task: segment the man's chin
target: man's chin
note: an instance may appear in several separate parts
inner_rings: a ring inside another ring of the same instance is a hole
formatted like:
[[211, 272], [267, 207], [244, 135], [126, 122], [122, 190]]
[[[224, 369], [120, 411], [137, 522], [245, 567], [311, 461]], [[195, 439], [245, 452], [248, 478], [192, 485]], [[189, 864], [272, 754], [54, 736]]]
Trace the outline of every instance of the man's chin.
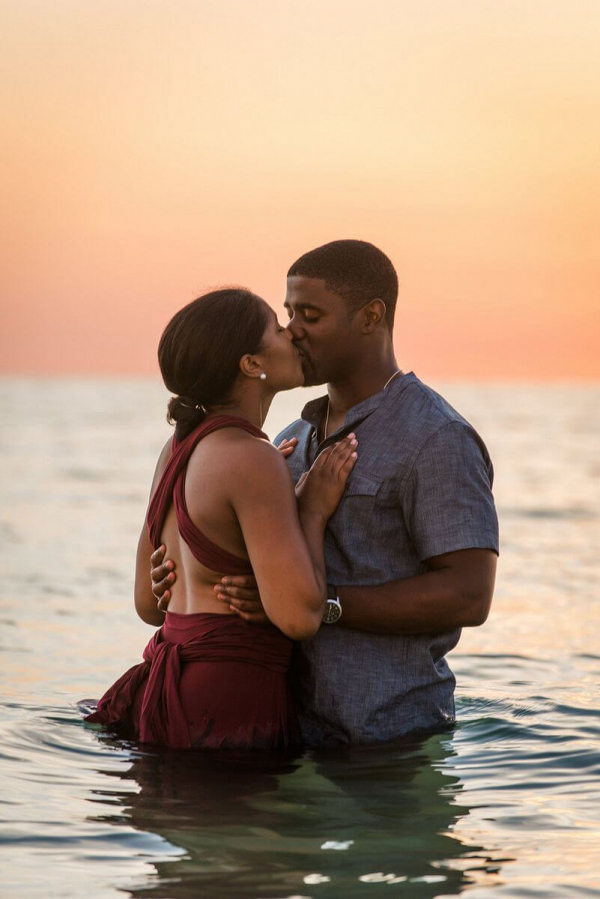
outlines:
[[304, 376], [304, 381], [303, 386], [308, 387], [320, 385], [327, 382], [320, 376], [306, 356], [301, 355], [301, 363]]
[[315, 386], [322, 385], [326, 383], [323, 379], [317, 376], [312, 374], [307, 374], [305, 371], [305, 378], [302, 387], [310, 387]]

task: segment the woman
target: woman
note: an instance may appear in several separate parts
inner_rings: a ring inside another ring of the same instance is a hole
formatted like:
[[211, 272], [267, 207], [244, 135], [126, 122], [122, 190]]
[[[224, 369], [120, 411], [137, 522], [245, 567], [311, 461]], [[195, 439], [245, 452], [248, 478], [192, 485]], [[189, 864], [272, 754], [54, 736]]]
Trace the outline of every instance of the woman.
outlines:
[[[222, 289], [195, 300], [175, 315], [161, 337], [158, 354], [163, 380], [175, 397], [169, 402], [168, 419], [176, 425], [174, 438], [165, 445], [156, 466], [147, 518], [138, 546], [134, 606], [144, 622], [161, 626], [147, 646], [143, 662], [126, 672], [108, 691], [87, 721], [112, 726], [123, 736], [173, 748], [209, 747], [284, 749], [298, 741], [298, 732], [285, 680], [293, 641], [313, 637], [321, 623], [326, 597], [323, 539], [326, 522], [337, 506], [356, 458], [354, 434], [321, 454], [296, 493], [283, 456], [260, 431], [274, 394], [303, 384], [302, 366], [289, 334], [265, 301], [244, 289]], [[225, 574], [254, 573], [270, 625], [262, 627], [243, 622], [219, 601], [214, 589]], [[158, 610], [149, 580], [149, 555], [162, 543], [179, 571], [166, 615]]]

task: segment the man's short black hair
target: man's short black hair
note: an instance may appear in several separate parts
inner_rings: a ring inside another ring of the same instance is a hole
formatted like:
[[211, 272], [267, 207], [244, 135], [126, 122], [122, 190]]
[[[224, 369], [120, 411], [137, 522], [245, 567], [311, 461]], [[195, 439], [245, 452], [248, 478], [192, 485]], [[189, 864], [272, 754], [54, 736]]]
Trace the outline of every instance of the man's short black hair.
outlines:
[[398, 281], [397, 274], [389, 258], [380, 250], [370, 243], [360, 240], [348, 240], [333, 241], [306, 253], [293, 263], [288, 272], [288, 276], [299, 276], [324, 280], [327, 290], [340, 295], [347, 302], [349, 314], [353, 314], [374, 299], [380, 299], [386, 304], [386, 322], [390, 332], [393, 326], [398, 290]]

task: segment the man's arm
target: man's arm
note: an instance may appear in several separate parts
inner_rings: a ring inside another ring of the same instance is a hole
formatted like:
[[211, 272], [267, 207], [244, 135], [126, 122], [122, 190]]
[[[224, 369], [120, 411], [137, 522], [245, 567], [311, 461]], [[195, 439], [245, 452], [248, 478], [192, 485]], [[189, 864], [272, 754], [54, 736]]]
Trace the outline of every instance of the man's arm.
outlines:
[[447, 631], [462, 627], [474, 627], [483, 624], [487, 618], [493, 595], [497, 558], [494, 551], [483, 549], [468, 549], [437, 556], [426, 561], [429, 572], [379, 585], [361, 586], [340, 586], [338, 590], [343, 610], [340, 626], [372, 633], [409, 635]]
[[[485, 623], [490, 609], [494, 587], [497, 559], [495, 552], [483, 549], [468, 549], [433, 557], [427, 561], [430, 572], [378, 585], [340, 586], [338, 590], [342, 606], [342, 617], [339, 624], [332, 625], [371, 633], [411, 635], [447, 631], [462, 627], [474, 627]], [[229, 576], [214, 588], [219, 598], [244, 619], [260, 621], [262, 609], [254, 578], [246, 576]]]
[[494, 588], [498, 545], [497, 518], [492, 495], [492, 469], [485, 448], [471, 427], [460, 421], [450, 421], [426, 439], [416, 458], [401, 495], [402, 511], [413, 547], [426, 571], [406, 578], [372, 586], [338, 586], [342, 607], [340, 625], [368, 632], [384, 634], [411, 634], [439, 632], [483, 624], [489, 612]]

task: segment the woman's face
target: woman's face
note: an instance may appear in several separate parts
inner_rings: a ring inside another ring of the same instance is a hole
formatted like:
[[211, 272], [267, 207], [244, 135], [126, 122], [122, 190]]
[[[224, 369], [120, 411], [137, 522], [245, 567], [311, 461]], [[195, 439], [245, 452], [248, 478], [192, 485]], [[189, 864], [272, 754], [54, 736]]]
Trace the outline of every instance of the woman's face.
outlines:
[[275, 313], [269, 306], [268, 313], [268, 324], [263, 337], [263, 345], [259, 356], [263, 364], [263, 369], [267, 377], [267, 386], [278, 391], [291, 389], [304, 385], [304, 376], [300, 356], [292, 341], [292, 335], [288, 329], [280, 325]]

